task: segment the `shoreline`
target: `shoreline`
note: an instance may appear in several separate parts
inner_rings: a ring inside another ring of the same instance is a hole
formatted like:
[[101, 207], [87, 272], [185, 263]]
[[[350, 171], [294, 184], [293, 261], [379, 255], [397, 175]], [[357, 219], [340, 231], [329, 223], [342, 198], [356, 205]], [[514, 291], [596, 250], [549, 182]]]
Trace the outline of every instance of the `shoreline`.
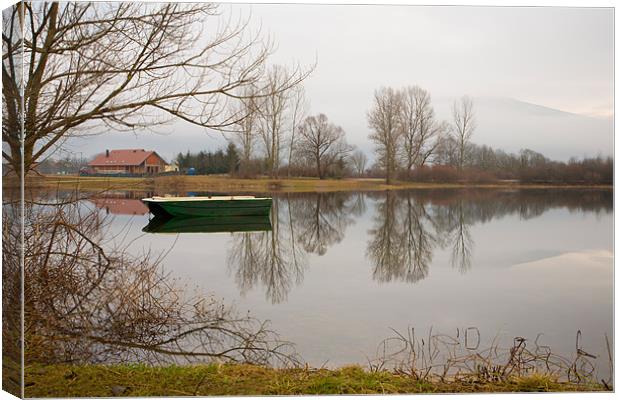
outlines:
[[[185, 175], [146, 177], [98, 177], [76, 176], [50, 176], [30, 177], [26, 178], [26, 188], [51, 189], [114, 190], [143, 191], [211, 191], [235, 193], [240, 192], [268, 193], [277, 192], [329, 192], [352, 191], [375, 191], [421, 189], [510, 189], [514, 190], [531, 189], [584, 189], [613, 190], [613, 185], [586, 185], [548, 184], [524, 184], [512, 182], [482, 183], [436, 183], [408, 182], [402, 181], [387, 185], [383, 179], [369, 178], [360, 178], [330, 179], [320, 180], [316, 178], [272, 178], [262, 177], [253, 179], [245, 178], [230, 178], [226, 176], [202, 175], [189, 176]], [[3, 186], [8, 188], [15, 187], [16, 182], [12, 179], [5, 177]]]
[[137, 364], [129, 365], [59, 365], [28, 365], [25, 372], [25, 397], [94, 397], [129, 396], [136, 397], [157, 396], [304, 395], [337, 394], [341, 395], [380, 394], [513, 392], [594, 392], [614, 390], [599, 383], [583, 383], [579, 384], [561, 381], [549, 375], [535, 374], [508, 377], [500, 381], [482, 379], [473, 375], [441, 380], [418, 379], [406, 374], [386, 371], [370, 372], [357, 365], [335, 369], [293, 368], [274, 368], [242, 364], [204, 364], [200, 365], [156, 367]]

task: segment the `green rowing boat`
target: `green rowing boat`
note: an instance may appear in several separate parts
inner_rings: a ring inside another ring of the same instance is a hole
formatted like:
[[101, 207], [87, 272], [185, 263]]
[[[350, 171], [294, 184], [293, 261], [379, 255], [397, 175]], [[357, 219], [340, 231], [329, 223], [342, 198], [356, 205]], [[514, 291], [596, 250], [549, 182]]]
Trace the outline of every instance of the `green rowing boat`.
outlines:
[[256, 216], [261, 215], [269, 215], [272, 203], [272, 198], [260, 198], [252, 196], [215, 196], [193, 197], [162, 197], [154, 196], [154, 197], [142, 199], [149, 209], [149, 211], [155, 215], [206, 217]]
[[154, 233], [199, 233], [238, 232], [251, 232], [270, 231], [272, 226], [268, 215], [260, 216], [238, 216], [221, 218], [219, 217], [169, 217], [155, 216], [142, 230], [143, 232]]

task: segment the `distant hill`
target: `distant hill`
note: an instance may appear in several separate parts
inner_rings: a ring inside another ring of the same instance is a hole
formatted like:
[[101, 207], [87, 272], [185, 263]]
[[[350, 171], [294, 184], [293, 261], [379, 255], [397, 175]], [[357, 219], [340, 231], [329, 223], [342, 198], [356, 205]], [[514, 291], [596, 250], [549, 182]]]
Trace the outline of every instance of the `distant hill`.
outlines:
[[[567, 161], [572, 156], [580, 157], [601, 155], [606, 156], [613, 154], [613, 117], [594, 117], [571, 113], [510, 98], [492, 97], [474, 97], [477, 125], [472, 141], [478, 144], [485, 144], [511, 152], [516, 152], [523, 148], [529, 148], [543, 154], [552, 159]], [[451, 107], [454, 99], [445, 98], [432, 101], [439, 117], [450, 120], [451, 116]]]

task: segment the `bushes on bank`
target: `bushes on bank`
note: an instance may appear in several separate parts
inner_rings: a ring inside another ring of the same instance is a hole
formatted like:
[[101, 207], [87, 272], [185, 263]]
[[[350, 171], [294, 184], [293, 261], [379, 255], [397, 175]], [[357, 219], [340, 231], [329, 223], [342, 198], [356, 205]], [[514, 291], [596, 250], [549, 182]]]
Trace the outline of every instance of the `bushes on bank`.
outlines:
[[398, 175], [398, 179], [413, 182], [444, 183], [492, 183], [502, 180], [514, 180], [522, 183], [543, 184], [613, 184], [613, 162], [611, 158], [604, 159], [600, 158], [592, 158], [579, 161], [572, 159], [569, 163], [549, 161], [528, 165], [521, 165], [512, 169], [484, 168], [477, 166], [468, 166], [460, 170], [456, 167], [448, 165], [434, 165], [417, 167], [411, 171], [401, 171]]
[[422, 166], [410, 171], [404, 171], [399, 174], [399, 179], [409, 181], [431, 183], [492, 183], [498, 181], [497, 177], [490, 173], [474, 168], [465, 168], [459, 171], [456, 167], [445, 165], [435, 165], [433, 166]]

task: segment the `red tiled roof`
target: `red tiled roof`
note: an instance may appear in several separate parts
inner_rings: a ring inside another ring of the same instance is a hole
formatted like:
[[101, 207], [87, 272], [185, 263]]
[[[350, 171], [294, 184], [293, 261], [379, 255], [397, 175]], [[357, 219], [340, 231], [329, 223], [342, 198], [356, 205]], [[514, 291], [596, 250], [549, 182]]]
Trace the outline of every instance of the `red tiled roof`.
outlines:
[[114, 166], [118, 165], [123, 166], [136, 166], [141, 164], [152, 154], [157, 154], [153, 151], [146, 151], [143, 149], [124, 149], [120, 150], [110, 150], [108, 155], [105, 153], [98, 155], [93, 161], [89, 162], [88, 166]]

